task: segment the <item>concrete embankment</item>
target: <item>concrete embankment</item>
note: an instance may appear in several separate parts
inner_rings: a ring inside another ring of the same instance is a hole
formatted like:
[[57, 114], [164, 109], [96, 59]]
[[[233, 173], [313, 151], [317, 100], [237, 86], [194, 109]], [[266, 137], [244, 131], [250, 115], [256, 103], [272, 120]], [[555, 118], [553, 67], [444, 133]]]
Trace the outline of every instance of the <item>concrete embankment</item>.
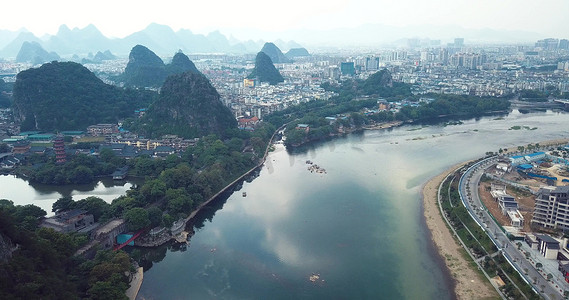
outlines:
[[130, 287], [127, 290], [125, 294], [130, 300], [134, 300], [137, 296], [143, 281], [143, 269], [142, 267], [138, 267], [136, 271], [133, 275], [132, 279], [130, 283]]
[[188, 216], [185, 220], [186, 223], [194, 218], [198, 214], [200, 210], [214, 200], [220, 195], [237, 183], [241, 181], [252, 173], [259, 168], [262, 167], [265, 162], [269, 152], [269, 150], [273, 142], [275, 135], [285, 127], [289, 123], [283, 125], [276, 130], [273, 134], [267, 146], [263, 157], [258, 164], [227, 185], [222, 189], [203, 203]]

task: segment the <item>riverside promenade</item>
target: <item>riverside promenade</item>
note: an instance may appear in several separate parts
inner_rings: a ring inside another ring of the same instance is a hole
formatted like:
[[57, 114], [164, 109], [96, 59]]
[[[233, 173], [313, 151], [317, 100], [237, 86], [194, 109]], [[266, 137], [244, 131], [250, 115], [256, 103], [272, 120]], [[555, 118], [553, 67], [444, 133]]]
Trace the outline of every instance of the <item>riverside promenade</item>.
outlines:
[[278, 128], [272, 135], [268, 143], [264, 153], [263, 157], [258, 164], [249, 170], [227, 185], [211, 197], [206, 201], [199, 205], [185, 220], [186, 223], [193, 219], [201, 210], [204, 207], [214, 200], [220, 195], [237, 183], [241, 181], [252, 173], [256, 170], [264, 165], [270, 149], [273, 143], [274, 138], [277, 133], [285, 128], [289, 124], [287, 123]]

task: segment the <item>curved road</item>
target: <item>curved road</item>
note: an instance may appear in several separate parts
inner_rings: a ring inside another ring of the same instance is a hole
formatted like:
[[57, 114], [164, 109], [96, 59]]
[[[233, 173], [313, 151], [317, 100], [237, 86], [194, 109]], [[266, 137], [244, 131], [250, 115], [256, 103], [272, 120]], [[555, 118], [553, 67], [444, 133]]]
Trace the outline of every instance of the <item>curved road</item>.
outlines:
[[[485, 170], [494, 164], [498, 161], [498, 156], [488, 158], [484, 159], [472, 165], [460, 178], [459, 187], [460, 198], [471, 216], [488, 235], [496, 246], [504, 255], [507, 260], [518, 272], [523, 279], [533, 287], [533, 289], [546, 299], [563, 299], [562, 291], [554, 286], [557, 285], [569, 289], [566, 282], [558, 282], [560, 276], [555, 277], [556, 282], [552, 283], [547, 281], [526, 258], [524, 254], [518, 250], [514, 242], [511, 242], [506, 235], [484, 207], [480, 199], [478, 187], [481, 178]], [[523, 271], [527, 269], [527, 276]], [[468, 194], [468, 189], [471, 194]], [[558, 271], [559, 275], [562, 274]]]

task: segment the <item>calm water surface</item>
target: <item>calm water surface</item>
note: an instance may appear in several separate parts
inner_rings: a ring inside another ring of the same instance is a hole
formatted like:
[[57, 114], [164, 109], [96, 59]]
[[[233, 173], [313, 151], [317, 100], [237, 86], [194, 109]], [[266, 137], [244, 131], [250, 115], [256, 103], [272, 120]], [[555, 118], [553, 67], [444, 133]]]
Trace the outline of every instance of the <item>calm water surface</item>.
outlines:
[[[463, 125], [447, 126], [407, 126], [387, 131], [370, 131], [327, 142], [290, 154], [280, 147], [270, 155], [259, 176], [250, 183], [245, 182], [241, 190], [205, 210], [187, 249], [167, 246], [144, 253], [146, 259], [144, 281], [137, 299], [450, 299], [452, 286], [438, 256], [434, 252], [422, 215], [420, 188], [428, 179], [454, 164], [481, 156], [486, 152], [545, 140], [569, 137], [569, 114], [552, 112], [527, 114], [514, 112], [502, 119], [491, 117], [467, 121]], [[8, 176], [0, 176], [0, 198], [12, 199], [16, 204], [36, 204], [49, 212], [54, 201], [61, 196], [72, 195], [77, 200], [89, 196], [97, 196], [109, 201], [125, 193], [132, 183], [115, 186], [111, 181], [85, 186], [71, 186], [60, 188], [29, 184], [23, 180]], [[310, 160], [327, 170], [327, 174], [310, 173], [306, 160]], [[537, 130], [508, 130], [515, 125], [528, 126]], [[319, 279], [313, 283], [309, 279], [312, 274], [319, 274]]]
[[31, 184], [26, 180], [10, 175], [2, 175], [0, 178], [0, 199], [7, 199], [12, 201], [17, 205], [33, 204], [45, 210], [49, 215], [53, 215], [52, 210], [52, 204], [58, 199], [65, 196], [70, 196], [77, 201], [92, 196], [98, 197], [110, 203], [114, 199], [124, 194], [135, 184], [142, 183], [142, 180], [114, 181], [110, 178], [106, 178], [96, 183], [92, 184], [71, 185], [57, 186], [38, 184]]
[[[467, 121], [461, 126], [407, 126], [388, 131], [370, 131], [317, 145], [302, 152], [290, 154], [280, 147], [270, 155], [259, 177], [229, 197], [220, 210], [208, 212], [210, 217], [201, 222], [186, 251], [164, 246], [148, 256], [155, 263], [146, 265], [144, 280], [138, 299], [450, 299], [452, 287], [439, 257], [435, 255], [422, 215], [420, 188], [428, 179], [454, 164], [481, 156], [486, 152], [544, 140], [569, 137], [569, 115], [556, 112], [521, 114], [516, 111], [502, 119], [491, 117]], [[326, 169], [327, 174], [309, 173], [305, 160], [310, 160]], [[508, 130], [515, 125], [537, 127], [537, 130]], [[321, 277], [315, 282], [308, 280], [314, 273]]]
[[[229, 197], [220, 210], [210, 212], [209, 218], [200, 223], [185, 252], [171, 247], [157, 249], [151, 259], [155, 263], [147, 265], [143, 283], [138, 299], [450, 299], [452, 286], [439, 257], [435, 254], [422, 216], [421, 185], [453, 164], [482, 156], [485, 152], [557, 138], [568, 138], [569, 114], [555, 112], [522, 114], [516, 111], [502, 119], [491, 117], [467, 121], [463, 125], [445, 126], [407, 126], [387, 131], [371, 131], [327, 142], [290, 155], [281, 146], [270, 155], [259, 177]], [[327, 174], [309, 173], [305, 160], [310, 160], [327, 170]], [[537, 130], [508, 130], [515, 125], [537, 127]], [[315, 282], [308, 280], [314, 273], [321, 277]]]

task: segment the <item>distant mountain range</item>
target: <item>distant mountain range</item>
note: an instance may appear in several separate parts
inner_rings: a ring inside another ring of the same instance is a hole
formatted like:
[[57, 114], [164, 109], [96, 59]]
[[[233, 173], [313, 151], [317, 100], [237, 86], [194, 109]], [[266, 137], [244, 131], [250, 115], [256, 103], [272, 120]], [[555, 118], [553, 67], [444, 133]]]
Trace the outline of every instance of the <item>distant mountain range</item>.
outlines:
[[[108, 50], [117, 55], [127, 55], [134, 46], [140, 44], [152, 49], [158, 56], [166, 56], [181, 50], [185, 53], [233, 53], [237, 54], [256, 53], [263, 47], [265, 41], [239, 41], [232, 37], [228, 38], [217, 30], [206, 35], [192, 33], [190, 30], [184, 29], [177, 31], [172, 30], [169, 26], [152, 23], [144, 29], [134, 33], [124, 38], [106, 38], [93, 24], [81, 29], [77, 28], [70, 29], [65, 25], [61, 25], [57, 34], [38, 38], [34, 34], [23, 29], [15, 31], [0, 30], [0, 58], [12, 58], [16, 57], [24, 42], [35, 42], [48, 52], [55, 52], [61, 56], [83, 55]], [[300, 48], [299, 44], [293, 41], [286, 42], [278, 40], [274, 43], [283, 49]]]
[[[55, 52], [64, 57], [76, 54], [84, 56], [89, 53], [108, 50], [117, 55], [126, 56], [132, 47], [138, 44], [151, 48], [158, 56], [167, 56], [179, 50], [189, 54], [202, 53], [221, 53], [250, 54], [257, 53], [264, 43], [259, 37], [270, 40], [283, 51], [302, 47], [297, 41], [312, 48], [349, 48], [390, 46], [444, 46], [458, 36], [464, 38], [466, 45], [482, 44], [532, 43], [539, 39], [550, 37], [535, 32], [489, 29], [471, 29], [448, 25], [416, 25], [399, 27], [381, 24], [366, 24], [351, 28], [339, 28], [326, 30], [300, 29], [282, 31], [278, 33], [260, 30], [243, 30], [236, 28], [223, 29], [227, 36], [216, 30], [206, 35], [194, 33], [187, 29], [175, 31], [168, 26], [152, 23], [144, 29], [123, 38], [107, 38], [93, 24], [81, 29], [77, 28], [71, 29], [62, 24], [55, 35], [48, 35], [40, 38], [24, 29], [14, 31], [0, 30], [0, 58], [15, 58], [24, 42], [38, 42], [47, 52]], [[235, 36], [243, 37], [250, 40], [238, 40]], [[415, 43], [418, 39], [422, 43]]]
[[285, 56], [281, 51], [279, 47], [278, 47], [273, 43], [268, 42], [270, 43], [265, 43], [265, 44], [261, 50], [261, 52], [263, 52], [270, 57], [272, 63], [288, 63], [292, 62], [292, 60]]
[[54, 52], [49, 53], [41, 47], [40, 43], [34, 42], [29, 42], [25, 41], [27, 42], [23, 42], [22, 46], [16, 57], [16, 62], [22, 62], [22, 63], [26, 62], [36, 64], [40, 64], [51, 61], [58, 60], [60, 59], [59, 55]]
[[[386, 46], [408, 46], [407, 41], [417, 39], [422, 40], [441, 41], [440, 45], [444, 46], [459, 37], [464, 38], [466, 45], [479, 44], [492, 44], [533, 43], [539, 39], [551, 37], [556, 38], [569, 38], [565, 37], [546, 36], [535, 32], [518, 30], [509, 30], [485, 28], [475, 29], [451, 25], [431, 25], [427, 24], [421, 25], [396, 26], [381, 24], [366, 24], [348, 28], [339, 28], [323, 30], [313, 29], [295, 29], [277, 32], [278, 33], [256, 29], [223, 28], [223, 32], [239, 37], [245, 36], [255, 39], [259, 37], [269, 40], [275, 38], [286, 39], [293, 39], [311, 49], [345, 48], [352, 49], [366, 47], [372, 48]], [[282, 50], [287, 50], [275, 42]]]

